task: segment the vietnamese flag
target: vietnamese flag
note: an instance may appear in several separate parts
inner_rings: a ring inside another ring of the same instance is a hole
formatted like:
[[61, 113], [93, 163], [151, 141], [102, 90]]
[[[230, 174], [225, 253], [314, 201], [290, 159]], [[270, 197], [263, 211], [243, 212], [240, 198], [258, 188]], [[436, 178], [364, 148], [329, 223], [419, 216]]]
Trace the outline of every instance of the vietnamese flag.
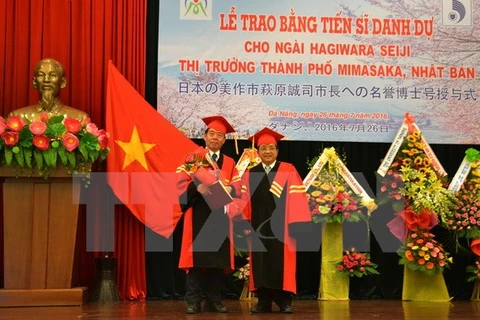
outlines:
[[175, 226], [182, 214], [180, 207], [176, 184], [176, 168], [182, 164], [187, 153], [199, 147], [188, 138], [155, 110], [143, 98], [126, 80], [110, 61], [108, 69], [106, 112], [106, 130], [110, 135], [109, 142], [110, 152], [107, 159], [108, 182], [115, 194], [130, 210], [140, 221], [157, 233], [168, 238], [172, 234]]

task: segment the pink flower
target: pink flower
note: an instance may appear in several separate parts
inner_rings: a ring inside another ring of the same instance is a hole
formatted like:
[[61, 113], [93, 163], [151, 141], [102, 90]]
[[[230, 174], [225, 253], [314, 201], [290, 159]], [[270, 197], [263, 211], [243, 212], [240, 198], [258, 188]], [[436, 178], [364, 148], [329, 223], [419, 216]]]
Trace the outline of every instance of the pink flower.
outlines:
[[6, 126], [6, 125], [3, 121], [1, 122], [0, 123], [0, 135], [1, 135], [5, 132]]
[[81, 129], [81, 124], [79, 120], [74, 118], [67, 118], [64, 120], [64, 124], [68, 133], [77, 134]]
[[98, 136], [98, 131], [99, 131], [97, 126], [96, 125], [92, 123], [88, 123], [86, 127], [86, 131], [92, 134], [93, 135]]
[[45, 122], [38, 121], [34, 121], [29, 125], [29, 129], [33, 134], [38, 135], [42, 135], [46, 130], [47, 126]]
[[108, 146], [108, 134], [103, 134], [98, 136], [98, 142], [100, 146], [100, 149], [103, 150]]
[[49, 145], [50, 141], [49, 138], [44, 135], [36, 135], [35, 137], [34, 135], [33, 142], [34, 146], [40, 150], [44, 151], [49, 149]]
[[6, 132], [1, 136], [4, 141], [5, 145], [11, 147], [15, 146], [18, 142], [19, 138], [19, 133], [14, 131], [8, 131], [10, 132]]
[[78, 147], [79, 143], [79, 140], [75, 135], [71, 133], [67, 133], [64, 137], [63, 140], [63, 144], [67, 150], [68, 151], [70, 152], [74, 150]]

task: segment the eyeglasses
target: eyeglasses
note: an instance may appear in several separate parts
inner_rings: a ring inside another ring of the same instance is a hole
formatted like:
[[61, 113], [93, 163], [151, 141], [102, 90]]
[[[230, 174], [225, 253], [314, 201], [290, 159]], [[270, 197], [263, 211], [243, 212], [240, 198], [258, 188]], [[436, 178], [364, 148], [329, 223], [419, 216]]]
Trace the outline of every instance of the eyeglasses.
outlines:
[[261, 146], [260, 148], [259, 146], [259, 151], [265, 152], [266, 151], [275, 151], [277, 150], [276, 146]]

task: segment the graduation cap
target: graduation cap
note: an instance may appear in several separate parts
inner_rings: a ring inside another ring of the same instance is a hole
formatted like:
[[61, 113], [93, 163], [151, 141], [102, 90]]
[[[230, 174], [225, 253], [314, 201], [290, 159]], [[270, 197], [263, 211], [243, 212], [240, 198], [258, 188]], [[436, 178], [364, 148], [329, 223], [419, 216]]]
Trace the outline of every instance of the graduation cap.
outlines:
[[274, 131], [267, 127], [265, 127], [259, 131], [249, 138], [250, 141], [258, 146], [264, 144], [273, 144], [277, 145], [277, 142], [283, 138], [284, 138], [284, 136]]
[[235, 132], [235, 130], [224, 117], [220, 116], [216, 115], [218, 116], [213, 116], [202, 118], [202, 119], [207, 126], [207, 127], [221, 132], [224, 134]]
[[[235, 132], [235, 130], [225, 118], [221, 116], [217, 115], [217, 116], [204, 117], [202, 119], [207, 126], [207, 127], [221, 132], [224, 134]], [[237, 137], [236, 132], [234, 136], [235, 142], [235, 146], [237, 155], [239, 153], [238, 148]]]

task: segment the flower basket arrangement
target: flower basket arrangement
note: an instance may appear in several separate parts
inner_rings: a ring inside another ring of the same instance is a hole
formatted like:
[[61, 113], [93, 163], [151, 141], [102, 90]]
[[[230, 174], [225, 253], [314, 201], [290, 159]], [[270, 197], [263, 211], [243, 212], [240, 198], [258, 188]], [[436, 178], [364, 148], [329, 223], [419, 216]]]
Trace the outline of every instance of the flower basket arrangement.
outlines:
[[313, 221], [318, 223], [325, 222], [322, 238], [322, 259], [318, 300], [349, 300], [349, 278], [341, 275], [338, 271], [338, 261], [342, 260], [344, 251], [343, 244], [343, 230], [342, 225], [343, 221], [356, 222], [368, 219], [369, 214], [376, 209], [376, 205], [353, 176], [338, 155], [334, 148], [325, 148], [322, 154], [309, 163], [310, 171], [303, 182], [307, 190], [308, 199]]
[[[308, 186], [307, 195], [312, 216], [312, 220], [317, 223], [322, 222], [333, 222], [342, 223], [345, 221], [352, 222], [356, 222], [367, 219], [366, 212], [370, 213], [376, 208], [375, 203], [365, 192], [361, 187], [354, 191], [347, 181], [353, 179], [353, 177], [337, 154], [334, 148], [327, 148], [321, 156], [309, 162], [310, 173], [304, 181], [304, 185], [307, 180], [313, 178]], [[367, 208], [366, 211], [361, 209]]]
[[255, 298], [255, 297], [254, 293], [250, 292], [249, 284], [250, 274], [250, 261], [249, 263], [250, 258], [246, 256], [247, 263], [243, 266], [237, 269], [233, 274], [234, 277], [238, 280], [243, 280], [244, 284], [240, 296], [239, 300], [251, 300]]
[[415, 232], [411, 233], [398, 253], [401, 258], [399, 263], [405, 265], [412, 270], [419, 271], [428, 275], [432, 275], [443, 272], [443, 268], [448, 268], [452, 261], [452, 259], [439, 243], [435, 240], [433, 234], [426, 232]]
[[468, 282], [479, 282], [480, 280], [480, 259], [477, 259], [474, 264], [474, 265], [469, 266], [468, 265], [466, 270], [469, 275], [469, 276], [467, 279]]
[[250, 274], [250, 270], [249, 257], [245, 257], [248, 262], [242, 267], [241, 267], [234, 272], [233, 275], [236, 279], [241, 280], [243, 280], [247, 282], [249, 281]]
[[345, 251], [343, 257], [341, 261], [337, 263], [337, 267], [338, 271], [344, 275], [351, 277], [361, 277], [374, 274], [379, 274], [377, 270], [377, 264], [371, 262], [369, 253], [361, 253], [356, 251], [355, 248], [351, 248], [349, 251]]
[[[405, 270], [402, 296], [403, 300], [424, 301], [449, 301], [449, 297], [442, 272], [452, 261], [448, 254], [437, 241], [433, 239], [434, 235], [429, 231], [440, 222], [445, 223], [453, 205], [453, 194], [446, 187], [445, 177], [446, 173], [415, 123], [414, 118], [407, 113], [388, 153], [377, 171], [381, 177], [385, 177], [380, 186], [379, 198], [383, 198], [379, 203], [391, 202], [396, 216], [388, 225], [392, 234], [401, 241], [402, 245], [398, 251], [400, 258], [399, 263], [405, 265]], [[424, 279], [424, 275], [430, 275], [429, 280]]]
[[480, 238], [480, 152], [470, 147], [466, 152], [464, 160], [450, 184], [449, 189], [454, 192], [454, 206], [447, 218], [446, 227], [456, 232], [457, 236], [473, 239]]
[[450, 184], [449, 188], [454, 194], [454, 206], [450, 214], [447, 218], [446, 227], [455, 232], [458, 237], [464, 237], [470, 239], [470, 249], [476, 256], [475, 265], [467, 267], [467, 271], [470, 275], [466, 280], [470, 282], [475, 282], [471, 300], [480, 300], [480, 261], [479, 259], [480, 255], [480, 152], [474, 148], [470, 148], [465, 151], [465, 156], [460, 166]]
[[53, 169], [63, 166], [71, 173], [84, 170], [98, 160], [104, 160], [109, 152], [108, 143], [108, 133], [100, 129], [88, 118], [81, 121], [77, 119], [60, 116], [48, 117], [47, 113], [42, 113], [39, 121], [28, 122], [18, 116], [12, 116], [6, 119], [0, 116], [0, 163], [5, 166], [11, 167], [18, 173], [27, 170], [31, 175], [35, 172], [47, 178]]

